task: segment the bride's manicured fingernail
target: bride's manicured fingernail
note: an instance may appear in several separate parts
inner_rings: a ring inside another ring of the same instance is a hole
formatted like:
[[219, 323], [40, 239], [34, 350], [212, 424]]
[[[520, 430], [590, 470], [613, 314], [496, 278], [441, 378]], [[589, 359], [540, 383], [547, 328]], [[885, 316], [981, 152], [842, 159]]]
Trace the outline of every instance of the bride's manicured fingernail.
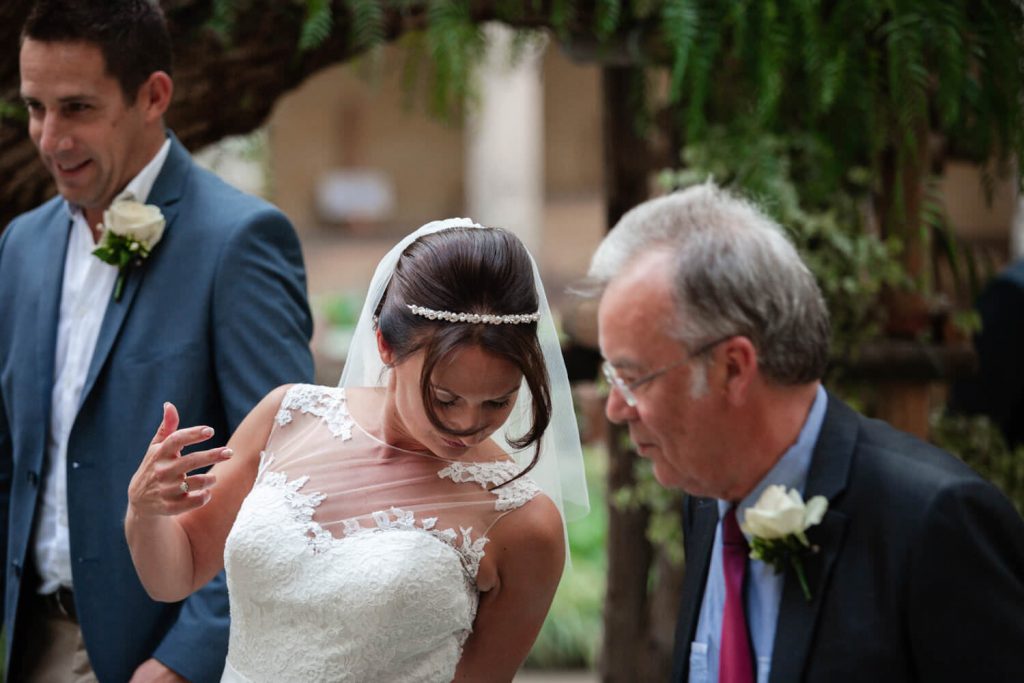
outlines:
[[225, 458], [232, 456], [233, 454], [233, 450], [229, 448], [225, 448], [222, 452], [222, 456], [227, 457]]
[[205, 437], [208, 437], [213, 435], [214, 434], [214, 430], [210, 427], [204, 427], [201, 431], [201, 435]]

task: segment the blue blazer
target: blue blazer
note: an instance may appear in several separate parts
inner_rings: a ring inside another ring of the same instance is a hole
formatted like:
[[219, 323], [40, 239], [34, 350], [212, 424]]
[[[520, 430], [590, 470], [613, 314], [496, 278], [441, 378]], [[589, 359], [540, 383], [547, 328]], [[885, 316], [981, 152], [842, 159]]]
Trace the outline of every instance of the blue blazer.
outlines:
[[[883, 683], [989, 681], [1024, 681], [1024, 521], [1007, 498], [955, 457], [879, 421], [865, 418], [831, 395], [807, 479], [805, 497], [824, 495], [831, 503], [822, 523], [808, 530], [807, 537], [821, 552], [804, 559], [812, 600], [806, 601], [793, 571], [785, 575], [769, 676], [770, 683]], [[687, 497], [684, 508], [685, 572], [676, 640], [672, 681], [685, 683], [689, 677], [689, 655], [700, 612], [718, 516], [717, 504], [712, 499]]]
[[[163, 401], [177, 405], [183, 426], [206, 424], [217, 432], [201, 449], [224, 443], [250, 409], [275, 385], [312, 380], [313, 367], [309, 343], [312, 328], [300, 244], [287, 218], [273, 206], [237, 190], [195, 165], [182, 145], [171, 135], [171, 150], [148, 199], [166, 216], [166, 230], [147, 261], [129, 272], [121, 300], [108, 304], [69, 440], [67, 456], [67, 491], [74, 592], [78, 616], [92, 666], [100, 681], [126, 681], [141, 662], [153, 656], [192, 681], [219, 681], [228, 647], [228, 606], [223, 574], [180, 604], [152, 602], [137, 579], [122, 530], [129, 482], [161, 420]], [[0, 237], [0, 558], [6, 559], [0, 574], [0, 593], [8, 646], [4, 672], [21, 645], [17, 614], [28, 593], [39, 588], [33, 565], [33, 530], [47, 465], [45, 451], [50, 419], [59, 305], [70, 222], [63, 198], [57, 197], [14, 220]]]

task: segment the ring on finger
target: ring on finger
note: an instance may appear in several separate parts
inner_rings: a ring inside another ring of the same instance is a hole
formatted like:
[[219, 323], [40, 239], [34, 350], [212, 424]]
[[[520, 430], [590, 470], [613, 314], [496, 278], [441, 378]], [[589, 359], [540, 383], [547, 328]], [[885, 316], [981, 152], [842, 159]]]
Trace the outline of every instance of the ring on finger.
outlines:
[[179, 485], [179, 488], [182, 493], [186, 495], [189, 493], [190, 489], [187, 479], [183, 479]]

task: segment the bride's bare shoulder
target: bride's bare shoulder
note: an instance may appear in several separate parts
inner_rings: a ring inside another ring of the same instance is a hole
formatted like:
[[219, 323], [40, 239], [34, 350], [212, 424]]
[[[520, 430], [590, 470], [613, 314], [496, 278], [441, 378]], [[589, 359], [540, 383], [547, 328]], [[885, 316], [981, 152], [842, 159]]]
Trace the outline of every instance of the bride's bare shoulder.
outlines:
[[[520, 507], [506, 514], [496, 522], [488, 533], [495, 547], [503, 555], [510, 554], [516, 557], [515, 565], [526, 559], [526, 563], [537, 562], [559, 574], [564, 563], [565, 543], [565, 534], [561, 515], [555, 503], [545, 494], [541, 492]], [[495, 558], [501, 561], [507, 558]]]

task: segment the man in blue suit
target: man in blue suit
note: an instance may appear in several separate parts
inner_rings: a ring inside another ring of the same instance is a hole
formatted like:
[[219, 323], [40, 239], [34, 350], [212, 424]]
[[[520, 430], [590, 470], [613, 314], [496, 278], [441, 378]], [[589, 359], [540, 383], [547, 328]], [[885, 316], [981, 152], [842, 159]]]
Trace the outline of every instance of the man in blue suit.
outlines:
[[[221, 445], [262, 395], [279, 384], [311, 380], [310, 322], [300, 246], [288, 220], [274, 207], [234, 189], [197, 167], [162, 122], [172, 94], [170, 41], [160, 7], [148, 0], [41, 0], [25, 24], [20, 55], [21, 93], [29, 113], [29, 132], [61, 195], [14, 220], [0, 236], [0, 558], [4, 558], [0, 586], [8, 658], [4, 669], [9, 680], [218, 681], [227, 649], [228, 607], [222, 575], [181, 604], [163, 604], [150, 601], [136, 577], [123, 534], [127, 486], [161, 418], [164, 400], [178, 405], [182, 423], [212, 426]], [[111, 202], [127, 197], [160, 210], [165, 227], [149, 253], [121, 270], [94, 255]]]
[[[673, 682], [786, 683], [1024, 681], [1024, 521], [1006, 497], [955, 457], [879, 421], [864, 418], [821, 386], [828, 359], [829, 323], [824, 301], [813, 276], [779, 226], [760, 210], [708, 184], [646, 202], [625, 215], [600, 246], [590, 272], [604, 286], [598, 313], [600, 344], [612, 390], [606, 408], [609, 419], [627, 424], [639, 454], [650, 460], [659, 483], [686, 492], [683, 520], [686, 565], [676, 634]], [[750, 556], [779, 531], [795, 539], [774, 567], [771, 556]], [[823, 497], [805, 509], [796, 492], [806, 500]]]

